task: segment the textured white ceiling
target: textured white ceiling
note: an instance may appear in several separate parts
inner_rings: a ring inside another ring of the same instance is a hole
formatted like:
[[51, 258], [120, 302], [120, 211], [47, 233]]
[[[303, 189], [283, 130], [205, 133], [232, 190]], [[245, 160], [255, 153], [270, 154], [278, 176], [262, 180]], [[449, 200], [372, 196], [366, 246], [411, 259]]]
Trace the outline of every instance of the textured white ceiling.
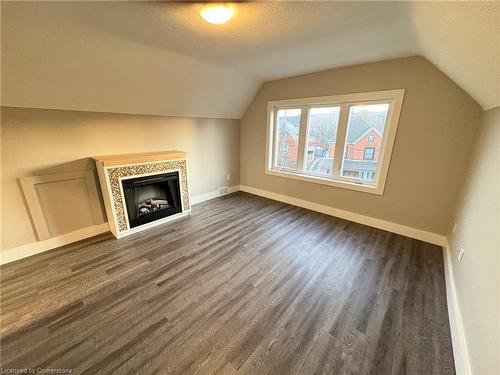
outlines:
[[261, 83], [268, 80], [341, 66], [413, 55], [423, 55], [454, 80], [486, 109], [500, 104], [500, 2], [246, 2], [234, 4], [235, 16], [228, 24], [217, 26], [208, 24], [199, 17], [200, 3], [133, 2], [2, 2], [2, 105], [206, 117], [240, 117]]

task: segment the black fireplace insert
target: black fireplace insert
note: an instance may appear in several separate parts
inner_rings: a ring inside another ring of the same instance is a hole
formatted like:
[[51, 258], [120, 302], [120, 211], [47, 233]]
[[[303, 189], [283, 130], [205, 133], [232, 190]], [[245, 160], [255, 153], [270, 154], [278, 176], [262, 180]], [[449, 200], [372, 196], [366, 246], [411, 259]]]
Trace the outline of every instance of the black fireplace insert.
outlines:
[[182, 212], [180, 193], [180, 189], [179, 176], [178, 172], [168, 173], [122, 180], [122, 182], [130, 228], [136, 227], [151, 222], [155, 221], [174, 214]]

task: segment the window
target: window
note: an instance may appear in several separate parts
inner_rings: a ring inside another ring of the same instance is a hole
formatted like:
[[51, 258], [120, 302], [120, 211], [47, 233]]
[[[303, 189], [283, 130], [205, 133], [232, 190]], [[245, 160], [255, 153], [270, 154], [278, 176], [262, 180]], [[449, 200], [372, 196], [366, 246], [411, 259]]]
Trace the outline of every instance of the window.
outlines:
[[384, 91], [302, 99], [297, 99], [268, 102], [269, 122], [266, 173], [296, 179], [379, 194], [383, 193], [384, 187], [404, 94], [404, 90], [390, 90]]
[[337, 129], [339, 117], [340, 107], [326, 107], [310, 108], [307, 127], [307, 142], [306, 140], [307, 153], [305, 171], [314, 174], [328, 175], [332, 169], [333, 163], [333, 147], [335, 144], [335, 138], [337, 133]]
[[276, 160], [276, 167], [288, 169], [297, 169], [297, 155], [299, 136], [299, 132], [301, 117], [301, 109], [284, 109], [277, 111], [277, 116], [276, 137], [278, 145]]
[[372, 160], [374, 159], [375, 149], [374, 147], [365, 147], [364, 152], [363, 159], [366, 160]]

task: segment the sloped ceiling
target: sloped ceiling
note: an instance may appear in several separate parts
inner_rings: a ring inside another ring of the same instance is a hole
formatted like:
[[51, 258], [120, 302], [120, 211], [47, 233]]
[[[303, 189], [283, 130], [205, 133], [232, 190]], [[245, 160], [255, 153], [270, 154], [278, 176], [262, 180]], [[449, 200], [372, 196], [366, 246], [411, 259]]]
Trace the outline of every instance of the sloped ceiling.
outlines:
[[261, 84], [265, 81], [335, 67], [413, 55], [423, 55], [462, 87], [485, 109], [500, 105], [500, 2], [246, 2], [234, 4], [235, 16], [228, 24], [216, 26], [206, 23], [199, 16], [200, 3], [134, 2], [6, 2], [2, 1], [2, 105], [11, 106], [199, 117], [239, 118]]

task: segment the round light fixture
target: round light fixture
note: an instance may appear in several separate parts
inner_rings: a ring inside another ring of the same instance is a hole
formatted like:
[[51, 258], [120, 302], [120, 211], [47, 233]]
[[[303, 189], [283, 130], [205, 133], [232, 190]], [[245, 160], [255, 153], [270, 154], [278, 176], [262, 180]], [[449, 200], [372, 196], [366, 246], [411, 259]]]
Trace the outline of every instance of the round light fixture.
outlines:
[[229, 6], [222, 4], [215, 4], [211, 5], [206, 5], [200, 12], [201, 17], [206, 21], [213, 24], [223, 24], [227, 22], [232, 18], [233, 14], [233, 10]]

